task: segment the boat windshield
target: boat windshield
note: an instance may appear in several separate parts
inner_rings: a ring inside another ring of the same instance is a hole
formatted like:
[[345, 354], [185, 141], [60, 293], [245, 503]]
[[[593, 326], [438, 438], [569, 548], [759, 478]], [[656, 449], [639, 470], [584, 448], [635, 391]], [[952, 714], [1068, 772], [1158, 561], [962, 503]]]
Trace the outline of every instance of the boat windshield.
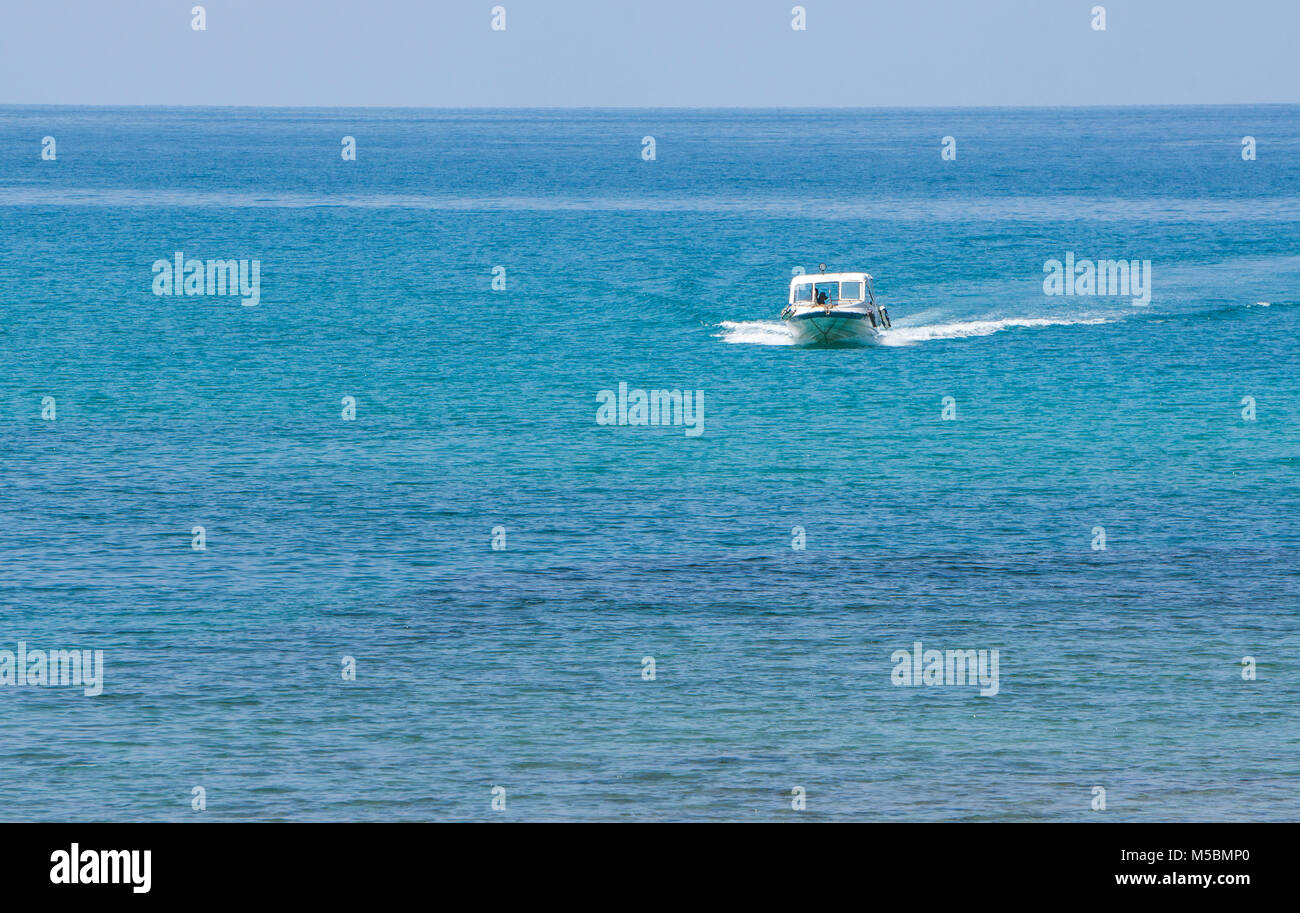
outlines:
[[871, 297], [869, 278], [843, 280], [819, 277], [798, 280], [793, 283], [791, 303], [798, 304], [836, 305], [862, 302]]

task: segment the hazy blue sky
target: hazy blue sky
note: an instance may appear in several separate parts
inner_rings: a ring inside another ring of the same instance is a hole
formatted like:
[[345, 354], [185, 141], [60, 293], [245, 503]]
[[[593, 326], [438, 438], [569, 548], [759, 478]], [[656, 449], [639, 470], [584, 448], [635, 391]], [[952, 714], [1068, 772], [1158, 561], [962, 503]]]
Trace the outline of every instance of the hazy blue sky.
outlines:
[[[1300, 102], [1300, 0], [805, 0], [807, 31], [792, 31], [791, 0], [209, 0], [205, 33], [190, 29], [192, 0], [0, 0], [0, 103], [471, 106], [730, 106], [1017, 105]], [[1107, 10], [1107, 31], [1093, 31], [1091, 9], [1100, 2]], [[507, 8], [506, 31], [490, 29], [493, 5]]]

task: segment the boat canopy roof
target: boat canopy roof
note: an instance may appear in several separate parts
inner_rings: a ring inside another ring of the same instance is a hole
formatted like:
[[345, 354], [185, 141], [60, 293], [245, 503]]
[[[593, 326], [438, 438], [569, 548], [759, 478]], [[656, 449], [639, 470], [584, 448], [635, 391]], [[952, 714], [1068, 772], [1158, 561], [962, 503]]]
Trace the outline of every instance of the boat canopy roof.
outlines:
[[825, 282], [855, 282], [870, 281], [872, 277], [867, 272], [841, 272], [837, 273], [809, 273], [796, 276], [791, 280], [791, 289], [798, 285]]

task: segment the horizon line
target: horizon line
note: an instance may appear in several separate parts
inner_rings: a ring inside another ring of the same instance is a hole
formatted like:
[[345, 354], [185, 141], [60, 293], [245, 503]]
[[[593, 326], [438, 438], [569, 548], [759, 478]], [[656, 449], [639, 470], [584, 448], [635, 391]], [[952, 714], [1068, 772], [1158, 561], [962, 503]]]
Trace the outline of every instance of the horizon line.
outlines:
[[1271, 107], [1300, 107], [1300, 100], [1287, 102], [1215, 102], [1043, 104], [1001, 104], [955, 105], [933, 104], [901, 105], [839, 105], [817, 106], [765, 105], [567, 105], [331, 105], [309, 104], [178, 104], [154, 103], [4, 102], [0, 102], [0, 109], [13, 108], [148, 108], [171, 109], [364, 110], [441, 111], [612, 111], [653, 110], [696, 111], [713, 110], [798, 111], [950, 110], [1029, 110]]

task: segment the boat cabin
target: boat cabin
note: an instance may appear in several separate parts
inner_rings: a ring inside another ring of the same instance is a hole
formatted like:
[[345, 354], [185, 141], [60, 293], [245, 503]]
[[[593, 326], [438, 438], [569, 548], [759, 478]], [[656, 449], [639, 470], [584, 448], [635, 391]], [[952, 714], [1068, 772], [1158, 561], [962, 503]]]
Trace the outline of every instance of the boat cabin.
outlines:
[[789, 304], [815, 305], [820, 304], [835, 306], [842, 304], [848, 305], [869, 302], [874, 306], [874, 295], [871, 281], [872, 277], [867, 273], [824, 273], [799, 275], [793, 278], [790, 285]]

